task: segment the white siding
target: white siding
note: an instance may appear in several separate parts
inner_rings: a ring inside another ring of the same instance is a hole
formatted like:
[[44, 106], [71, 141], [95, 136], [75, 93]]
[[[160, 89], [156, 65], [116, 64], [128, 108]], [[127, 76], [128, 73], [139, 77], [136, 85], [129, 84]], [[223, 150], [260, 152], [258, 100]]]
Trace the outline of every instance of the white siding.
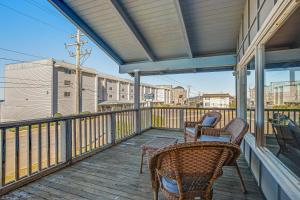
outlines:
[[53, 69], [51, 60], [42, 60], [31, 63], [27, 63], [6, 65], [5, 70], [5, 83], [4, 96], [5, 102], [3, 107], [2, 118], [3, 121], [11, 121], [47, 117], [51, 117], [52, 113], [52, 108], [51, 104], [52, 100], [52, 69]]

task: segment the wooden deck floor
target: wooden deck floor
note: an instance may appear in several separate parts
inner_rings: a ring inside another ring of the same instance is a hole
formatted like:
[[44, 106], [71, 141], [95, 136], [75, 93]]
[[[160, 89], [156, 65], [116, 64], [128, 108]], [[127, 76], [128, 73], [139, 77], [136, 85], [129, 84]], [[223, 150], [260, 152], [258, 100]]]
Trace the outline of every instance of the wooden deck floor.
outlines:
[[[144, 133], [140, 136], [135, 137], [107, 150], [53, 174], [27, 185], [4, 196], [0, 199], [89, 199], [93, 200], [98, 199], [104, 200], [109, 199], [123, 199], [148, 200], [152, 198], [152, 194], [147, 166], [144, 166], [144, 174], [139, 174], [140, 153], [139, 149], [140, 145], [144, 143], [151, 138], [160, 135], [179, 137], [182, 142], [181, 133], [168, 131], [155, 130], [151, 130]], [[248, 191], [247, 195], [242, 193], [240, 187], [239, 180], [234, 169], [229, 167], [224, 169], [224, 175], [215, 183], [214, 192], [214, 199], [239, 199], [256, 200], [263, 199], [262, 195], [244, 159], [241, 156], [239, 163], [246, 185]], [[159, 199], [163, 199], [161, 195]]]

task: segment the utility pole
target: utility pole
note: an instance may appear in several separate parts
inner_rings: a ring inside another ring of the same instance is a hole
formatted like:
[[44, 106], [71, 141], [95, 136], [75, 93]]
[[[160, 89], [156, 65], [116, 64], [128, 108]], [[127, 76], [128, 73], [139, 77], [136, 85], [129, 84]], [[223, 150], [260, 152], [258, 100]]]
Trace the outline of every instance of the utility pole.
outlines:
[[[74, 38], [75, 40], [75, 42], [73, 43], [65, 44], [65, 46], [69, 53], [70, 57], [75, 57], [76, 61], [76, 66], [75, 89], [75, 106], [74, 104], [76, 114], [80, 114], [81, 110], [82, 101], [82, 97], [81, 78], [81, 67], [80, 67], [86, 60], [89, 56], [91, 53], [91, 48], [89, 49], [81, 50], [82, 46], [88, 43], [88, 41], [81, 40], [81, 36], [84, 36], [84, 34], [81, 34], [79, 29], [78, 28], [76, 34], [71, 35], [70, 38]], [[71, 46], [75, 46], [75, 53], [71, 51], [69, 51], [68, 47], [73, 47]]]
[[189, 85], [187, 85], [188, 89], [188, 93], [187, 98], [188, 106], [190, 106], [190, 98], [189, 100], [190, 96], [190, 90], [191, 86]]

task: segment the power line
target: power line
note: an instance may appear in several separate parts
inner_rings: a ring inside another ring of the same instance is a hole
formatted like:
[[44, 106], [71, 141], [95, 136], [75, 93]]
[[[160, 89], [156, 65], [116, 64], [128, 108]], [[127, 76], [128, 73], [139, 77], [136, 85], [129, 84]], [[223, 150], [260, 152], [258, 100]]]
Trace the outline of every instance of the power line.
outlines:
[[24, 55], [33, 57], [38, 58], [46, 59], [46, 57], [36, 55], [22, 52], [14, 50], [4, 48], [0, 47], [0, 50], [11, 52]]
[[57, 27], [47, 22], [41, 20], [37, 18], [22, 12], [16, 9], [1, 3], [0, 2], [0, 6], [1, 6], [18, 14], [28, 18], [35, 21], [39, 22], [39, 23], [49, 27], [55, 30], [60, 31], [65, 33], [69, 33], [59, 27]]
[[44, 12], [52, 16], [53, 16], [53, 14], [57, 16], [55, 17], [61, 17], [57, 14], [59, 13], [54, 12], [54, 11], [49, 9], [38, 2], [33, 0], [26, 0], [26, 2], [38, 8]]

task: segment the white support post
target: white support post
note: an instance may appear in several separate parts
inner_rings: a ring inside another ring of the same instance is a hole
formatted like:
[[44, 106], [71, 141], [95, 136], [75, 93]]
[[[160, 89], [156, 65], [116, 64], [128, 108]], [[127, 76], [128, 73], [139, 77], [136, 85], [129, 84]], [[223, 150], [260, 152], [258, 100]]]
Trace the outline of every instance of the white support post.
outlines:
[[264, 129], [264, 76], [265, 56], [265, 50], [264, 45], [260, 45], [256, 47], [255, 64], [255, 78], [256, 92], [255, 96], [256, 100], [255, 109], [255, 125], [256, 145], [259, 146], [264, 146], [265, 144]]
[[95, 112], [98, 112], [98, 107], [99, 93], [99, 80], [97, 74], [95, 77]]
[[140, 92], [141, 94], [140, 85], [140, 73], [139, 71], [135, 71], [134, 76], [134, 109], [138, 110], [134, 113], [136, 113], [135, 126], [135, 132], [136, 134], [140, 134], [141, 132], [141, 123], [140, 106]]
[[245, 66], [246, 67], [241, 67], [236, 73], [237, 83], [236, 88], [237, 86], [237, 117], [247, 120], [247, 67]]

